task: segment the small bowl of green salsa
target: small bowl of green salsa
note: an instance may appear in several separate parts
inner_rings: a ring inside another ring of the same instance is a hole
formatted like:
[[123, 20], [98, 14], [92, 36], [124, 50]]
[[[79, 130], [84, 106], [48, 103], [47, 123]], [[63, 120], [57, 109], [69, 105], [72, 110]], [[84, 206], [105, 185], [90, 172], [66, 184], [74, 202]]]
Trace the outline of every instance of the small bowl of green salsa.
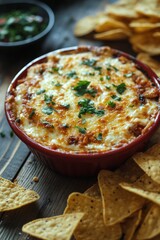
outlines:
[[8, 1], [0, 4], [0, 48], [8, 49], [12, 49], [16, 47], [20, 47], [33, 45], [42, 42], [50, 32], [54, 24], [54, 14], [50, 7], [42, 2], [36, 1]]

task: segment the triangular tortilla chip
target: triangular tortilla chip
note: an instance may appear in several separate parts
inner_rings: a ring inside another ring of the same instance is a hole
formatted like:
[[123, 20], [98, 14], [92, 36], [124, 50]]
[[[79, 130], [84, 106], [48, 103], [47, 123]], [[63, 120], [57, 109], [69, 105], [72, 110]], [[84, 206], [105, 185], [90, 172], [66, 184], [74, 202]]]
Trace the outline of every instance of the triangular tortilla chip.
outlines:
[[39, 195], [34, 191], [32, 190], [26, 189], [19, 185], [1, 177], [0, 178], [0, 212], [8, 211], [16, 209], [29, 204], [38, 200], [39, 199]]
[[140, 239], [149, 239], [158, 235], [159, 233], [160, 235], [160, 206], [153, 204], [150, 208], [139, 229], [137, 233], [136, 238], [137, 240]]
[[136, 230], [138, 225], [139, 225], [141, 219], [142, 211], [140, 210], [136, 212], [132, 215], [132, 216], [126, 219], [122, 224], [122, 230], [124, 235], [123, 240], [132, 240], [134, 234]]
[[121, 176], [121, 177], [125, 179], [125, 181], [130, 182], [135, 182], [138, 178], [144, 174], [144, 171], [136, 164], [132, 158], [129, 159], [114, 172], [116, 173]]
[[72, 236], [74, 231], [79, 223], [81, 219], [84, 215], [84, 213], [73, 213], [71, 214], [67, 214], [53, 217], [37, 219], [28, 223], [23, 226], [22, 231], [24, 232], [40, 239], [47, 240], [70, 240]]
[[138, 179], [135, 183], [124, 183], [126, 182], [120, 183], [120, 185], [121, 187], [126, 190], [130, 192], [134, 193], [147, 199], [151, 201], [160, 205], [160, 185], [153, 181], [150, 177], [145, 174], [143, 176]]
[[103, 207], [104, 211], [104, 221], [107, 227], [120, 222], [126, 218], [132, 215], [132, 213], [133, 213], [138, 210], [142, 207], [144, 203], [144, 199], [131, 193], [131, 194], [123, 189], [119, 186], [119, 183], [123, 181], [123, 178], [114, 172], [109, 171], [105, 170], [101, 170], [98, 176], [98, 179], [99, 187], [101, 191]]
[[121, 236], [121, 231], [120, 224], [116, 224], [116, 225], [110, 227], [106, 227], [104, 224], [103, 219], [102, 201], [79, 193], [72, 193], [69, 197], [67, 202], [67, 206], [65, 210], [65, 213], [78, 212], [84, 212], [85, 214], [75, 231], [74, 235], [77, 240], [105, 240], [119, 240]]
[[146, 154], [147, 153], [137, 153], [137, 154], [133, 156], [133, 158], [138, 165], [142, 168], [145, 173], [149, 176], [156, 182], [160, 184], [160, 155], [159, 157]]
[[83, 193], [86, 195], [97, 199], [101, 199], [101, 195], [100, 190], [97, 182], [96, 184], [95, 184], [89, 188]]

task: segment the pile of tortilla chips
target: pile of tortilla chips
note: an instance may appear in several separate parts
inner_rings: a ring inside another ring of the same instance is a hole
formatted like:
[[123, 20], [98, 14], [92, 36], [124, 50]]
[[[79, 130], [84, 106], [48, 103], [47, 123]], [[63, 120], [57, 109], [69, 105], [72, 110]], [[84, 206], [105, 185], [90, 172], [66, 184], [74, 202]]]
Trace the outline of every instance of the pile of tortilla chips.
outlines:
[[47, 218], [38, 219], [24, 225], [22, 230], [27, 233], [40, 239], [53, 240], [70, 240], [73, 234], [76, 240], [144, 240], [148, 239], [155, 240], [160, 240], [160, 144], [156, 144], [145, 152], [141, 152], [136, 154], [123, 165], [115, 171], [101, 170], [98, 175], [98, 182], [92, 186], [83, 193], [75, 192], [68, 197], [67, 205], [63, 215]]
[[120, 0], [113, 4], [107, 4], [105, 11], [101, 12], [94, 16], [89, 16], [85, 17], [77, 22], [74, 30], [74, 34], [79, 37], [87, 35], [93, 32], [93, 38], [101, 40], [115, 40], [128, 39], [132, 45], [133, 49], [137, 52], [144, 52], [150, 55], [160, 55], [160, 0]]

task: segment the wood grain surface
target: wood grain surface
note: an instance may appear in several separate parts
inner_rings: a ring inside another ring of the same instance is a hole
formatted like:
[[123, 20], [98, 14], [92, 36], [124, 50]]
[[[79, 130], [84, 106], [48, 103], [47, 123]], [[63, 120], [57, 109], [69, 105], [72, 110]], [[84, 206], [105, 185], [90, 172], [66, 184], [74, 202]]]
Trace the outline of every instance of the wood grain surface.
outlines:
[[[47, 52], [64, 47], [86, 44], [99, 46], [108, 44], [113, 47], [132, 53], [130, 45], [126, 42], [112, 43], [106, 43], [83, 38], [79, 39], [73, 36], [73, 28], [76, 21], [84, 16], [93, 14], [98, 11], [103, 10], [106, 3], [112, 2], [114, 1], [99, 0], [81, 0], [71, 1], [67, 0], [63, 1], [44, 1], [51, 6], [55, 14], [55, 24], [51, 33], [43, 45], [35, 49], [30, 50], [5, 53], [0, 52], [0, 133], [4, 133], [5, 137], [0, 136], [0, 176], [4, 177], [10, 180], [17, 180], [19, 184], [27, 188], [33, 189], [39, 193], [41, 197], [38, 202], [14, 211], [0, 214], [0, 240], [25, 240], [34, 239], [21, 232], [22, 225], [31, 220], [37, 218], [57, 215], [62, 213], [65, 207], [67, 198], [70, 193], [74, 191], [84, 192], [95, 180], [94, 178], [68, 178], [60, 175], [50, 170], [43, 164], [35, 160], [33, 156], [25, 145], [15, 135], [11, 136], [11, 130], [6, 120], [4, 112], [4, 100], [7, 88], [12, 79], [19, 70], [26, 64], [35, 58]], [[157, 132], [152, 140], [154, 142], [159, 141], [159, 133]], [[40, 180], [36, 183], [32, 180], [36, 175]]]

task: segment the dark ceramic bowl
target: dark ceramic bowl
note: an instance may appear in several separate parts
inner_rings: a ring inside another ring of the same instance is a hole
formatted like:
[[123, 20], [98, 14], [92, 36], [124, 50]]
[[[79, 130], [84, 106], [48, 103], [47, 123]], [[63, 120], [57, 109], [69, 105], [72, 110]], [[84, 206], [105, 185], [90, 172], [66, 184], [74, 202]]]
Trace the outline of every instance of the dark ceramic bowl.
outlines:
[[[121, 165], [125, 160], [131, 156], [136, 152], [142, 150], [151, 137], [158, 127], [160, 122], [160, 112], [156, 115], [155, 121], [145, 134], [138, 136], [137, 138], [127, 145], [119, 148], [118, 149], [100, 153], [87, 153], [77, 154], [73, 153], [61, 152], [54, 150], [48, 148], [34, 141], [23, 132], [17, 125], [14, 119], [11, 111], [8, 106], [8, 104], [6, 101], [5, 107], [6, 115], [9, 123], [11, 127], [15, 133], [29, 148], [33, 153], [38, 160], [45, 162], [47, 166], [60, 173], [69, 176], [91, 176], [97, 174], [99, 170], [104, 169], [114, 169]], [[133, 57], [125, 53], [115, 50], [115, 53], [119, 56], [124, 56], [132, 60], [137, 64], [138, 68], [144, 72], [151, 80], [157, 87], [160, 90], [159, 80], [157, 76], [149, 67], [137, 60]], [[27, 69], [31, 66], [35, 64], [44, 62], [48, 54], [46, 54], [36, 59], [23, 68], [15, 77], [8, 88], [7, 97], [10, 96], [11, 90], [15, 88], [18, 80], [26, 76]], [[69, 51], [77, 49], [76, 47], [71, 48], [54, 51], [54, 53], [60, 51]]]
[[17, 51], [23, 49], [25, 49], [27, 47], [36, 46], [41, 44], [47, 36], [51, 30], [54, 24], [54, 14], [50, 7], [44, 3], [38, 1], [24, 0], [15, 0], [11, 1], [5, 1], [4, 3], [0, 3], [0, 14], [4, 14], [9, 12], [12, 10], [23, 10], [28, 11], [34, 8], [35, 10], [36, 8], [36, 14], [42, 17], [46, 24], [46, 26], [43, 31], [34, 36], [24, 40], [13, 42], [6, 42], [0, 41], [0, 51], [5, 52], [9, 51], [8, 52], [16, 50]]

